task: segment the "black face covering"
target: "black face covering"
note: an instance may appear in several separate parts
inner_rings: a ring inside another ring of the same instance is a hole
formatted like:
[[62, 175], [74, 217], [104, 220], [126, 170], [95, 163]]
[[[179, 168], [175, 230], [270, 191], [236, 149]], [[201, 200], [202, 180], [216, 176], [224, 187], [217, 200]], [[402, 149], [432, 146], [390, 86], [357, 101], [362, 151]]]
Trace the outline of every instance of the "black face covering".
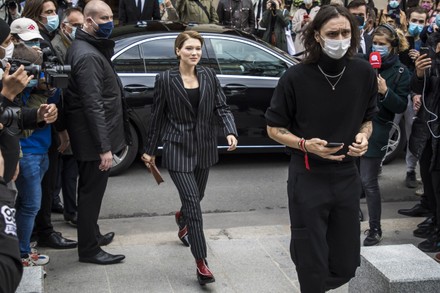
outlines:
[[43, 61], [43, 56], [41, 52], [38, 52], [34, 49], [25, 45], [25, 44], [21, 42], [16, 44], [15, 45], [15, 46], [13, 54], [13, 58], [24, 60], [25, 60], [32, 63], [36, 65], [41, 65]]
[[365, 20], [363, 16], [360, 16], [356, 15], [355, 17], [358, 22], [358, 26], [364, 26], [365, 24]]

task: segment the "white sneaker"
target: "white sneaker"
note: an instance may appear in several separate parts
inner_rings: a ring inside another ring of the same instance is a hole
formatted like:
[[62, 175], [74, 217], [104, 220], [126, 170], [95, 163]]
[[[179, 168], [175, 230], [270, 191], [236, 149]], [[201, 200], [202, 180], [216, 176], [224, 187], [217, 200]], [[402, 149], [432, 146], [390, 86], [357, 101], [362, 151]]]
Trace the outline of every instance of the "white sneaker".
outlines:
[[31, 252], [28, 257], [31, 262], [35, 265], [40, 266], [46, 265], [50, 260], [49, 256], [38, 253], [37, 249], [31, 248]]

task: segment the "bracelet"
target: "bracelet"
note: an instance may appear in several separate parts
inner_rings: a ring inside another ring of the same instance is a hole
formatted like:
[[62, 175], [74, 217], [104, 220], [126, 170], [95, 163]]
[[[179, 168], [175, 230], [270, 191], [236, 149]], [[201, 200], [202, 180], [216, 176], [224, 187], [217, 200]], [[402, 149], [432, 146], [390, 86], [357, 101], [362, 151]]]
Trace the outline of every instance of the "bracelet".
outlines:
[[304, 158], [305, 168], [309, 171], [310, 171], [310, 167], [308, 157], [308, 152], [305, 145], [306, 144], [306, 140], [303, 138], [301, 138], [298, 142], [298, 146], [300, 150], [302, 150], [305, 154], [304, 153]]

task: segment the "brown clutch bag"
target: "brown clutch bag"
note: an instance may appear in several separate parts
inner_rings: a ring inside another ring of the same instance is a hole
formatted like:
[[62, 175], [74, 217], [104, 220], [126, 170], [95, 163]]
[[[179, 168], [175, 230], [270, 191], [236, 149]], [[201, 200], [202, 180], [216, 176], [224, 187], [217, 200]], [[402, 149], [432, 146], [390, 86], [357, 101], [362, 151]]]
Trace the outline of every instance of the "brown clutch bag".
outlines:
[[163, 178], [162, 178], [161, 174], [156, 165], [152, 164], [150, 164], [150, 168], [148, 168], [149, 172], [151, 172], [158, 185], [163, 182], [164, 182]]

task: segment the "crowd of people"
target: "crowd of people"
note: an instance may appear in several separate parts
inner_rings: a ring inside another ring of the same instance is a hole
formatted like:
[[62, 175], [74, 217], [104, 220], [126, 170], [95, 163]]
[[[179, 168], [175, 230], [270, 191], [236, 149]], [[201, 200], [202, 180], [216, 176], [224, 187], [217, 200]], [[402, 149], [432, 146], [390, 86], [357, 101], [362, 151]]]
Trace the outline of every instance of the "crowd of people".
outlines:
[[[414, 230], [414, 236], [426, 239], [417, 246], [424, 252], [440, 252], [440, 153], [439, 135], [440, 5], [430, 0], [401, 2], [390, 0], [384, 10], [378, 10], [372, 1], [354, 0], [347, 3], [337, 0], [321, 3], [317, 1], [247, 0], [219, 0], [217, 7], [212, 0], [119, 0], [118, 25], [139, 25], [148, 20], [176, 20], [188, 23], [212, 23], [242, 30], [255, 35], [302, 60], [281, 77], [266, 114], [269, 137], [286, 146], [291, 155], [288, 185], [289, 208], [291, 224], [291, 255], [297, 269], [302, 292], [323, 292], [348, 282], [359, 264], [359, 198], [364, 194], [368, 205], [369, 227], [365, 232], [364, 246], [377, 245], [382, 239], [379, 178], [393, 124], [405, 119], [407, 140], [405, 185], [409, 188], [419, 187], [415, 169], [419, 162], [423, 193], [420, 203], [411, 208], [397, 211], [403, 215], [428, 217]], [[4, 19], [0, 19], [1, 109], [15, 107], [23, 110], [16, 125], [0, 125], [0, 202], [2, 206], [0, 240], [6, 243], [0, 250], [0, 276], [8, 276], [9, 282], [0, 284], [5, 292], [13, 292], [24, 266], [46, 265], [50, 259], [48, 255], [40, 254], [35, 247], [62, 249], [78, 248], [79, 261], [98, 264], [114, 264], [122, 261], [126, 256], [109, 254], [101, 248], [112, 242], [115, 232], [101, 233], [98, 218], [112, 163], [113, 154], [131, 143], [126, 104], [121, 83], [112, 65], [114, 42], [109, 38], [115, 25], [111, 7], [101, 0], [83, 1], [27, 0], [21, 3], [9, 0]], [[199, 284], [215, 282], [214, 277], [208, 266], [201, 207], [210, 167], [218, 161], [216, 136], [210, 133], [214, 120], [220, 120], [231, 151], [237, 147], [238, 136], [234, 120], [218, 80], [211, 69], [199, 66], [204, 40], [200, 34], [190, 31], [179, 34], [174, 45], [179, 66], [157, 76], [149, 132], [142, 159], [149, 168], [154, 167], [158, 144], [163, 141], [162, 166], [167, 168], [180, 196], [182, 207], [175, 215], [180, 242], [191, 248], [196, 264]], [[23, 63], [45, 66], [47, 62], [70, 66], [69, 79], [49, 84], [47, 72], [23, 68]], [[54, 229], [51, 222], [51, 211], [62, 212], [66, 222], [78, 228], [78, 240], [67, 239]], [[365, 60], [381, 60], [374, 70]], [[434, 256], [440, 263], [440, 253]], [[12, 61], [15, 72], [10, 72]]]

